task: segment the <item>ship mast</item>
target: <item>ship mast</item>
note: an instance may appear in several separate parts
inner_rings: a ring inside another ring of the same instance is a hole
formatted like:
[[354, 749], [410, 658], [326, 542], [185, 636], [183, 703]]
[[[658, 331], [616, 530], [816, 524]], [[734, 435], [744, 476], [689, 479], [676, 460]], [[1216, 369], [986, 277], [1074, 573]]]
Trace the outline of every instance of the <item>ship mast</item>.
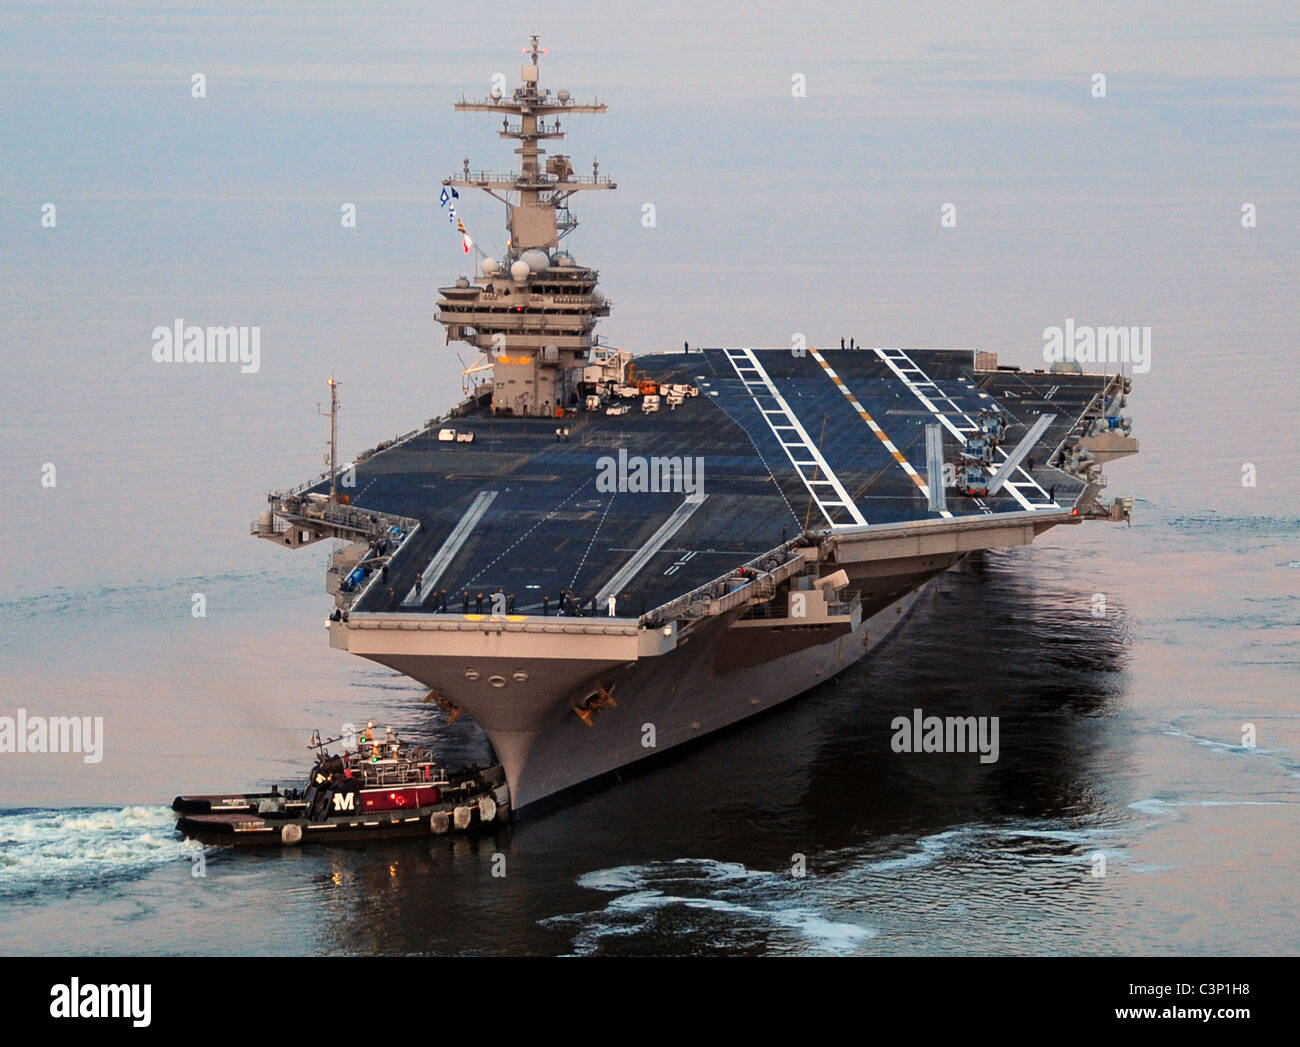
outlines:
[[333, 504], [337, 503], [337, 418], [339, 406], [336, 380], [332, 374], [328, 380], [330, 391], [330, 437], [329, 460], [329, 502]]
[[[511, 252], [517, 254], [531, 248], [553, 248], [562, 234], [557, 228], [556, 212], [576, 191], [616, 189], [616, 185], [608, 176], [600, 177], [598, 161], [593, 160], [591, 177], [576, 176], [566, 154], [557, 154], [548, 160], [543, 171], [540, 159], [547, 153], [539, 144], [542, 140], [563, 139], [567, 134], [561, 130], [560, 114], [604, 114], [608, 108], [602, 103], [576, 104], [565, 89], [554, 95], [539, 86], [539, 55], [546, 52], [539, 49], [538, 35], [532, 34], [529, 48], [524, 49], [530, 62], [521, 68], [521, 84], [507, 100], [497, 88], [488, 99], [474, 103], [463, 99], [453, 106], [459, 112], [488, 112], [502, 116], [502, 127], [497, 137], [521, 143], [514, 151], [520, 158], [520, 170], [513, 174], [495, 174], [484, 171], [472, 175], [468, 158], [463, 161], [462, 177], [443, 179], [444, 186], [479, 189], [507, 205]], [[510, 193], [518, 193], [518, 202], [511, 201]]]
[[595, 343], [595, 319], [609, 314], [609, 304], [596, 289], [598, 271], [579, 264], [570, 253], [558, 250], [559, 241], [578, 224], [568, 209], [568, 199], [579, 191], [615, 189], [615, 184], [593, 160], [591, 176], [577, 176], [567, 154], [546, 155], [542, 142], [565, 138], [560, 116], [573, 113], [604, 114], [604, 103], [577, 104], [564, 89], [555, 94], [539, 86], [539, 37], [532, 35], [521, 72], [521, 83], [508, 98], [496, 87], [485, 101], [454, 103], [456, 111], [490, 113], [502, 119], [498, 137], [518, 142], [519, 171], [511, 173], [472, 172], [467, 158], [459, 175], [443, 179], [443, 186], [480, 190], [506, 205], [509, 239], [501, 260], [483, 257], [479, 276], [460, 278], [453, 287], [440, 288], [438, 320], [445, 326], [448, 343], [462, 339], [478, 347], [493, 368], [492, 407], [497, 416], [551, 416], [570, 403], [581, 380], [581, 369]]

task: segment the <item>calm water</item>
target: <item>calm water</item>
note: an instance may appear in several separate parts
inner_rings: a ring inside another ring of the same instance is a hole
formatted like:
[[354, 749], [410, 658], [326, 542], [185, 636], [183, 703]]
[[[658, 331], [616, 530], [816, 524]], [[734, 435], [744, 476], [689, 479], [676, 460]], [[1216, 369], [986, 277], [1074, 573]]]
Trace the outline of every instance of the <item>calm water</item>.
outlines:
[[[691, 342], [835, 344], [978, 345], [1033, 366], [1044, 327], [1065, 321], [1151, 325], [1154, 361], [1132, 398], [1142, 456], [1110, 466], [1111, 491], [1139, 496], [1134, 526], [1057, 529], [1026, 550], [987, 554], [942, 578], [890, 645], [834, 682], [659, 769], [495, 836], [250, 855], [207, 850], [201, 879], [165, 805], [174, 794], [298, 778], [310, 729], [370, 717], [437, 746], [449, 763], [486, 757], [482, 737], [419, 704], [424, 689], [325, 645], [324, 547], [289, 554], [246, 536], [265, 490], [318, 472], [326, 430], [315, 412], [332, 369], [343, 383], [346, 454], [413, 427], [459, 398], [459, 363], [432, 322], [434, 290], [463, 264], [436, 201], [436, 180], [463, 158], [505, 166], [492, 128], [448, 108], [513, 68], [528, 29], [465, 8], [450, 27], [423, 10], [128, 8], [0, 4], [3, 324], [0, 711], [104, 716], [105, 759], [0, 754], [0, 952], [877, 953], [1295, 953], [1300, 945], [1294, 886], [1300, 824], [1300, 496], [1295, 479], [1297, 196], [1295, 13], [1281, 6], [1162, 22], [1034, 5], [933, 20], [852, 5], [750, 18], [722, 9], [609, 7], [544, 26], [544, 83], [610, 102], [610, 115], [575, 121], [569, 145], [580, 169], [595, 152], [621, 189], [585, 203], [573, 249], [599, 266], [615, 312], [601, 327], [609, 341], [645, 351]], [[263, 327], [262, 371], [162, 367], [149, 360], [150, 330], [177, 319]], [[891, 718], [914, 710], [1000, 716], [1001, 761], [893, 754]], [[464, 220], [484, 243], [499, 237], [499, 211], [466, 199]], [[1089, 98], [1089, 75], [1108, 72], [1108, 98]], [[939, 230], [939, 206], [957, 202], [958, 228]], [[358, 204], [357, 229], [339, 227], [342, 202]], [[1258, 227], [1240, 227], [1241, 202], [1258, 204]], [[207, 73], [208, 98], [190, 97], [193, 72]], [[57, 203], [58, 227], [40, 228], [44, 202]], [[789, 97], [794, 72], [808, 76], [808, 97]], [[205, 594], [207, 618], [190, 616], [192, 594]], [[57, 465], [57, 487], [40, 486], [44, 463]]]

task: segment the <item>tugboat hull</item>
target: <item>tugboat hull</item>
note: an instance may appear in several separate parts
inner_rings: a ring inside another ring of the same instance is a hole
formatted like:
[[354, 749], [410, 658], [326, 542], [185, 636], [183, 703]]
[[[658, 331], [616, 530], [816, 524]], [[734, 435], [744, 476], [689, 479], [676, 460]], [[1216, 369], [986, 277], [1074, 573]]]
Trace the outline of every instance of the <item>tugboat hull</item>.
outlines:
[[438, 835], [488, 826], [500, 820], [503, 809], [490, 796], [479, 798], [469, 805], [427, 807], [370, 818], [330, 818], [316, 822], [303, 818], [276, 818], [234, 813], [181, 815], [176, 826], [185, 835], [205, 843], [220, 845], [292, 846], [323, 841], [353, 840], [413, 835]]
[[421, 784], [347, 790], [309, 788], [303, 796], [275, 793], [176, 796], [172, 806], [179, 815], [177, 829], [186, 836], [216, 845], [294, 846], [309, 842], [462, 832], [511, 819], [510, 797], [502, 769], [496, 765], [435, 786]]

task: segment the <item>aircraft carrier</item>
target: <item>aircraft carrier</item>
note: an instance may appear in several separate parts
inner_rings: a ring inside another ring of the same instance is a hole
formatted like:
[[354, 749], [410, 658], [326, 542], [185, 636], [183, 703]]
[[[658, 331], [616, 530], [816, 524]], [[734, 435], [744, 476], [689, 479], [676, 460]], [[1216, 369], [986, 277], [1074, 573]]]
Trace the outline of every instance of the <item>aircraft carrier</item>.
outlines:
[[393, 668], [430, 688], [427, 701], [481, 725], [504, 768], [515, 816], [585, 783], [751, 717], [814, 687], [870, 653], [900, 622], [929, 581], [975, 550], [1024, 545], [1053, 526], [1128, 519], [1132, 499], [1102, 500], [1105, 462], [1138, 450], [1124, 408], [1131, 381], [1123, 372], [1088, 374], [1068, 364], [1037, 371], [999, 365], [995, 354], [968, 349], [793, 345], [706, 347], [639, 355], [601, 343], [594, 325], [611, 311], [593, 268], [560, 245], [577, 224], [568, 203], [579, 192], [616, 188], [594, 163], [590, 175], [576, 173], [568, 155], [544, 151], [570, 115], [606, 111], [540, 87], [535, 36], [514, 92], [454, 106], [500, 120], [499, 137], [518, 143], [519, 170], [502, 174], [463, 168], [443, 182], [445, 199], [476, 188], [506, 204], [508, 238], [495, 258], [464, 238], [471, 271], [440, 291], [438, 306], [448, 343], [466, 342], [481, 354], [465, 371], [466, 398], [447, 414], [341, 463], [333, 439], [329, 472], [289, 491], [273, 492], [251, 532], [289, 548], [334, 539], [326, 586], [336, 602], [329, 623], [330, 645]]

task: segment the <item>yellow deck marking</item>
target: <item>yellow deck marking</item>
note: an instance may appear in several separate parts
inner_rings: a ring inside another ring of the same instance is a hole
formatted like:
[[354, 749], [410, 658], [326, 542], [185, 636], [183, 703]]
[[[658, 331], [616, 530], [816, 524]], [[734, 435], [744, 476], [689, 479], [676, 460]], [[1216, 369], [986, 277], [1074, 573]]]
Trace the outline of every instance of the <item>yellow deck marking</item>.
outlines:
[[[916, 485], [928, 501], [930, 496], [929, 486], [886, 435], [883, 430], [861, 404], [847, 386], [843, 379], [838, 376], [817, 349], [809, 347], [808, 351], [836, 385], [855, 410]], [[952, 513], [943, 509], [940, 515], [946, 518], [952, 518]]]

